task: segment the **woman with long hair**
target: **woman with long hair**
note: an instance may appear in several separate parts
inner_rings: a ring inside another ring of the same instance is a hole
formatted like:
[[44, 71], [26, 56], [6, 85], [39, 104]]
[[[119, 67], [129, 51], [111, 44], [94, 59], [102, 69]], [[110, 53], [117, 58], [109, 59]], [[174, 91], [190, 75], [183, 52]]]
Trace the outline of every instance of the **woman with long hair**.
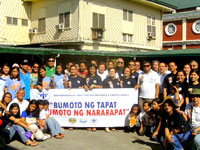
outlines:
[[17, 91], [22, 88], [25, 88], [24, 82], [22, 81], [20, 77], [19, 68], [17, 67], [13, 67], [11, 70], [11, 74], [9, 78], [6, 79], [5, 88], [5, 93], [7, 92], [11, 93], [12, 97], [13, 100], [16, 96]]

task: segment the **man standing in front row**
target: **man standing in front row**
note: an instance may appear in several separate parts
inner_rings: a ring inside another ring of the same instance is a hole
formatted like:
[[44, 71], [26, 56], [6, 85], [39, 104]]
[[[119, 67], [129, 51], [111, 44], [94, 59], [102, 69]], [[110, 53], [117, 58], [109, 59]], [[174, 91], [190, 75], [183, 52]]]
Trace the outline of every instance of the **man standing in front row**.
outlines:
[[146, 101], [150, 102], [154, 99], [159, 97], [159, 93], [160, 79], [158, 75], [155, 71], [151, 70], [151, 63], [148, 61], [144, 61], [144, 66], [143, 64], [144, 71], [143, 71], [139, 74], [138, 83], [135, 89], [140, 88], [139, 95], [139, 104], [142, 109], [143, 107], [143, 103]]

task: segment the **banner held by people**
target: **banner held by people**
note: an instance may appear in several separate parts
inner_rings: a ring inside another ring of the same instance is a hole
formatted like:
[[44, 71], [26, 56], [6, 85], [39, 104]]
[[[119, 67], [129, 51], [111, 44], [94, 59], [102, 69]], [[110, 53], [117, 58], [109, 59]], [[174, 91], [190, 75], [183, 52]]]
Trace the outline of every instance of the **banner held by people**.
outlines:
[[66, 127], [108, 127], [106, 126], [113, 127], [122, 127], [128, 125], [128, 116], [132, 105], [138, 103], [138, 91], [134, 89], [130, 89], [123, 88], [125, 89], [95, 89], [91, 91], [86, 91], [83, 89], [72, 89], [70, 90], [66, 89], [60, 90], [52, 89], [48, 91], [44, 90], [40, 92], [36, 89], [31, 89], [31, 99], [48, 99], [50, 104], [49, 107], [49, 114], [54, 117], [59, 122], [61, 126]]

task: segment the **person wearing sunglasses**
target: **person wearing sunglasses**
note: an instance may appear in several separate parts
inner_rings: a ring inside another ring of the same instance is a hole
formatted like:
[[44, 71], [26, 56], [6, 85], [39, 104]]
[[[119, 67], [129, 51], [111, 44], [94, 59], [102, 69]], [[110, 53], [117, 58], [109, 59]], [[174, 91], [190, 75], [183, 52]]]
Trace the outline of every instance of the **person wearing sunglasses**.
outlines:
[[143, 104], [145, 101], [150, 102], [152, 102], [152, 100], [159, 97], [160, 78], [159, 77], [157, 73], [155, 71], [151, 70], [151, 63], [148, 61], [144, 61], [144, 66], [143, 64], [144, 71], [143, 71], [139, 74], [138, 81], [138, 82], [135, 88], [137, 89], [140, 88], [139, 97], [138, 103], [142, 109]]
[[124, 60], [122, 58], [118, 58], [116, 62], [117, 62], [116, 65], [116, 70], [117, 71], [116, 74], [117, 72], [116, 77], [117, 78], [121, 79], [124, 75], [123, 76], [124, 68]]
[[54, 66], [55, 62], [55, 58], [52, 56], [51, 55], [48, 59], [46, 70], [46, 73], [47, 77], [52, 77], [52, 75], [54, 75], [56, 71], [56, 67]]

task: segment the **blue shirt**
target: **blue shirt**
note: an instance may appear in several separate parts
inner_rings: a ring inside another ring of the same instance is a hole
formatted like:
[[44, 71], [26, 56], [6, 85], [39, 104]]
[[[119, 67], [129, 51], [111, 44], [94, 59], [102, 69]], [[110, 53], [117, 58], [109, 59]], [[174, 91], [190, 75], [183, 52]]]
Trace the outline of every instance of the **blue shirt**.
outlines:
[[16, 96], [16, 94], [19, 89], [24, 88], [25, 88], [24, 82], [20, 79], [21, 80], [16, 79], [12, 79], [9, 77], [10, 78], [6, 79], [5, 87], [8, 87], [8, 92], [11, 93], [12, 97], [12, 101]]
[[33, 116], [32, 112], [28, 117], [27, 111], [26, 110], [22, 112], [21, 117], [26, 118], [32, 118]]
[[[45, 79], [44, 77], [42, 81], [43, 89], [47, 89], [45, 88], [50, 87], [51, 82], [51, 78], [49, 77], [45, 77]], [[34, 85], [37, 85], [38, 79], [38, 77], [35, 81]]]
[[27, 71], [26, 75], [22, 73], [21, 68], [20, 71], [20, 78], [21, 78], [25, 85], [25, 95], [24, 99], [30, 99], [30, 94], [31, 82], [30, 73], [28, 72]]
[[[64, 89], [65, 88], [64, 85], [64, 74], [58, 75], [55, 74], [54, 77], [54, 81], [56, 86], [55, 89]], [[66, 80], [67, 82], [67, 77]]]

